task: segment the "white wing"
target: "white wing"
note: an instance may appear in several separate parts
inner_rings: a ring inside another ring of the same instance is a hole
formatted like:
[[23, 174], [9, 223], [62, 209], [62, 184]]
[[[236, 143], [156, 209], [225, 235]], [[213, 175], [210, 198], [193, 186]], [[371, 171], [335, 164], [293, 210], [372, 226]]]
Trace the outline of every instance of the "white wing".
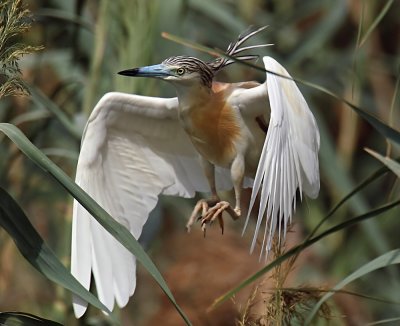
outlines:
[[301, 195], [303, 191], [310, 197], [314, 198], [319, 194], [319, 175], [318, 154], [320, 142], [319, 131], [315, 119], [299, 89], [287, 71], [277, 61], [270, 57], [263, 57], [265, 69], [287, 77], [288, 79], [267, 72], [267, 77], [266, 81], [271, 112], [269, 125], [253, 186], [248, 216], [244, 228], [246, 228], [251, 210], [254, 204], [257, 194], [261, 190], [259, 211], [251, 251], [253, 251], [261, 224], [265, 216], [265, 228], [260, 258], [263, 253], [267, 255], [271, 248], [273, 235], [278, 227], [279, 241], [282, 232], [285, 237], [287, 225], [291, 220], [296, 207], [296, 192], [298, 188]]
[[[159, 194], [176, 195], [184, 197], [193, 197], [196, 191], [209, 192], [209, 187], [204, 176], [197, 154], [188, 137], [179, 124], [177, 111], [178, 103], [177, 98], [167, 99], [147, 97], [113, 92], [106, 94], [95, 107], [90, 117], [84, 133], [76, 175], [76, 182], [112, 216], [119, 222], [128, 228], [136, 239], [140, 236], [142, 228], [150, 213], [157, 203]], [[135, 257], [112, 237], [78, 202], [74, 201], [73, 209], [71, 267], [72, 274], [89, 290], [92, 269], [99, 298], [111, 311], [115, 300], [120, 307], [125, 306], [136, 287], [136, 266]], [[222, 189], [231, 188], [230, 173], [223, 169], [216, 169], [217, 188]], [[87, 303], [74, 296], [74, 311], [78, 319], [86, 311]]]

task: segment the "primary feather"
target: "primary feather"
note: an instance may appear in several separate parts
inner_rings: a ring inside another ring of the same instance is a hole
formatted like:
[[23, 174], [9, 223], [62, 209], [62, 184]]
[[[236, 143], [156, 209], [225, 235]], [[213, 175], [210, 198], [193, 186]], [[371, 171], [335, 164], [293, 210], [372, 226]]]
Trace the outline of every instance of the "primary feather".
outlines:
[[292, 217], [296, 207], [296, 193], [298, 188], [301, 196], [303, 190], [310, 198], [315, 198], [318, 194], [320, 185], [319, 180], [318, 154], [320, 142], [319, 131], [315, 119], [299, 89], [287, 71], [274, 58], [264, 56], [263, 60], [267, 73], [267, 86], [271, 112], [269, 125], [255, 178], [251, 197], [249, 210], [244, 229], [246, 228], [250, 215], [258, 193], [260, 192], [260, 204], [256, 226], [251, 248], [253, 252], [262, 221], [265, 217], [265, 226], [261, 252], [266, 254], [271, 250], [272, 238], [277, 228], [279, 229], [279, 237], [286, 234], [286, 228]]

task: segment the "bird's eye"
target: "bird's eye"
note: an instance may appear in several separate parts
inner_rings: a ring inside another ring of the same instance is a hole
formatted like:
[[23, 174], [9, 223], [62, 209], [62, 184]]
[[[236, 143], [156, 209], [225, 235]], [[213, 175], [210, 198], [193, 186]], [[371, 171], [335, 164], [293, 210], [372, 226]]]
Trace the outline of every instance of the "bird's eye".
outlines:
[[181, 76], [182, 75], [185, 73], [185, 69], [183, 68], [178, 68], [176, 71], [177, 74]]

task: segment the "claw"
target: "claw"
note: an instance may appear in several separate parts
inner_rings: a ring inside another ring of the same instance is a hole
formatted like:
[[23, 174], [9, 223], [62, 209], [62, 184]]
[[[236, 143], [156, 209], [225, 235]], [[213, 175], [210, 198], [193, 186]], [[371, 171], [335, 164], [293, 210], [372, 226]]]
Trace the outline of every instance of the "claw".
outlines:
[[219, 217], [218, 215], [218, 220], [221, 230], [221, 234], [224, 234], [224, 222], [221, 214]]
[[206, 229], [206, 224], [204, 224], [206, 223], [202, 224], [201, 228], [203, 232], [203, 237], [205, 238], [206, 237], [206, 233], [207, 227]]

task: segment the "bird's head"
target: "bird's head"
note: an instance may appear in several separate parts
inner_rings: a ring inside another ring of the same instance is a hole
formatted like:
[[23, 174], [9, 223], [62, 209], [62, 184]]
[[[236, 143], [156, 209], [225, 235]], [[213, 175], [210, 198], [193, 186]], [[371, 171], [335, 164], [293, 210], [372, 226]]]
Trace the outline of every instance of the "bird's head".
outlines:
[[171, 82], [177, 86], [201, 84], [207, 87], [211, 87], [213, 76], [214, 78], [214, 71], [208, 64], [197, 58], [188, 56], [173, 56], [165, 60], [160, 64], [125, 70], [119, 72], [120, 75], [135, 77], [148, 77], [159, 78]]
[[[207, 63], [194, 57], [186, 56], [174, 56], [166, 59], [160, 64], [124, 70], [119, 72], [120, 75], [135, 77], [148, 77], [159, 78], [173, 83], [178, 88], [189, 86], [197, 86], [199, 85], [211, 88], [213, 78], [216, 73], [237, 60], [247, 61], [257, 59], [259, 55], [247, 55], [242, 52], [253, 49], [270, 46], [272, 44], [264, 44], [242, 47], [243, 43], [258, 33], [264, 30], [267, 26], [256, 29], [251, 28], [239, 35], [238, 39], [230, 44], [225, 52], [228, 57], [224, 56], [218, 57], [211, 62]], [[234, 60], [230, 57], [236, 58]]]

